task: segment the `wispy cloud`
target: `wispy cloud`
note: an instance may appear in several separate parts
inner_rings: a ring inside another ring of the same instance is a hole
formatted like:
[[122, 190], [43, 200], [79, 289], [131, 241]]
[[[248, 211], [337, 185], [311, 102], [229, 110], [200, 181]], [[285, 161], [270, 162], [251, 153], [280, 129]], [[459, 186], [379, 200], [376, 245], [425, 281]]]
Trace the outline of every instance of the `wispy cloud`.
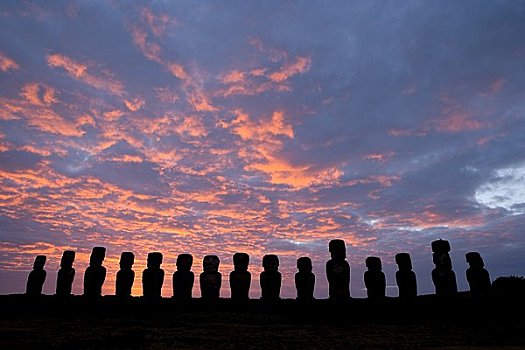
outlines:
[[97, 89], [104, 90], [118, 96], [124, 95], [124, 88], [122, 83], [114, 78], [112, 74], [102, 69], [97, 68], [93, 63], [81, 63], [74, 60], [67, 56], [56, 53], [47, 56], [46, 58], [48, 66], [55, 68], [62, 68], [73, 78], [83, 82]]

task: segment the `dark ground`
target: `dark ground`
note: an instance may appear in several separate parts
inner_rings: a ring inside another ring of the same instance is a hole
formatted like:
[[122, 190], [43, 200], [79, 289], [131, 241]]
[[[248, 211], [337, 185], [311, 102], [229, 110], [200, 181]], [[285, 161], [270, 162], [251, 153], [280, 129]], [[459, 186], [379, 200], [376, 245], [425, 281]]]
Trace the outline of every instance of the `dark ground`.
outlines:
[[372, 305], [365, 299], [354, 299], [348, 305], [334, 305], [325, 300], [318, 300], [311, 304], [299, 304], [294, 300], [284, 300], [272, 305], [264, 304], [259, 300], [251, 300], [245, 304], [233, 304], [229, 299], [208, 305], [197, 299], [189, 305], [180, 306], [167, 298], [153, 302], [137, 298], [123, 303], [112, 297], [105, 297], [95, 302], [87, 302], [80, 296], [61, 303], [52, 296], [46, 296], [38, 300], [29, 300], [22, 295], [0, 296], [0, 349], [256, 349], [510, 349], [525, 349], [525, 320], [523, 303], [508, 300], [474, 303], [466, 295], [455, 301], [439, 302], [432, 296], [419, 297], [415, 306], [408, 308], [391, 298], [379, 306]]

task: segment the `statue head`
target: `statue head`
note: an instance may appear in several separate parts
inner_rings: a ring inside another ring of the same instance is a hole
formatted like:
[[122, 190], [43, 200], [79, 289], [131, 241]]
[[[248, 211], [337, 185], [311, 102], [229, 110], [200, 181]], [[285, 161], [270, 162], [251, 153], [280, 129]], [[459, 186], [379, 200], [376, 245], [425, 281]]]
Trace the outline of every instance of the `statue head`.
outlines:
[[236, 271], [246, 271], [248, 270], [249, 260], [249, 255], [245, 253], [235, 253], [233, 256], [233, 260], [234, 266]]

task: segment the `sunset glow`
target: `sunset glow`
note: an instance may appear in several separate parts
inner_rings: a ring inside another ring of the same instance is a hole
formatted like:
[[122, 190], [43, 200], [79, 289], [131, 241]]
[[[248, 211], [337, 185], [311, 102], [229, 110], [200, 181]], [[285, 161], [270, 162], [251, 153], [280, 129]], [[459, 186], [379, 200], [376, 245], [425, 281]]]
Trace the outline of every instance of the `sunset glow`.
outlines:
[[[258, 278], [264, 254], [278, 254], [283, 278], [283, 297], [296, 297], [293, 282], [297, 257], [311, 256], [317, 278], [315, 295], [322, 299], [328, 296], [324, 263], [329, 259], [328, 240], [338, 238], [346, 240], [353, 296], [365, 296], [363, 277], [366, 256], [380, 256], [387, 279], [387, 295], [396, 296], [394, 254], [410, 252], [421, 293], [432, 293], [430, 241], [441, 238], [450, 240], [459, 289], [467, 289], [465, 252], [479, 250], [493, 279], [501, 275], [525, 275], [525, 244], [525, 69], [525, 7], [508, 2], [423, 2], [161, 1], [157, 2], [97, 1], [1, 2], [0, 6], [0, 293], [22, 293], [36, 254], [47, 254], [45, 293], [53, 294], [61, 255], [65, 249], [76, 250], [74, 294], [82, 294], [82, 278], [93, 246], [107, 247], [105, 294], [113, 294], [121, 251], [135, 252], [133, 295], [141, 295], [140, 277], [149, 251], [164, 253], [164, 296], [172, 296], [171, 279], [178, 253], [191, 253], [194, 257], [193, 272], [201, 273], [203, 255], [216, 254], [221, 258], [222, 296], [229, 296], [227, 279], [235, 252], [248, 252], [253, 279], [251, 297], [260, 297]], [[197, 282], [193, 296], [200, 296]]]

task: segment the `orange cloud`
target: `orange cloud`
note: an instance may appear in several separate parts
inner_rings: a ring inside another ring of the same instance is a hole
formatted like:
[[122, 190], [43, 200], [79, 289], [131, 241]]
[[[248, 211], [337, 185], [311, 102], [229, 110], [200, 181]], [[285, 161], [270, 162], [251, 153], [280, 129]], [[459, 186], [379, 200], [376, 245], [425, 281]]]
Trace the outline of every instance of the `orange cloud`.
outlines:
[[20, 68], [19, 64], [10, 58], [6, 56], [1, 52], [0, 53], [0, 71], [5, 72], [6, 72], [10, 70], [17, 70]]
[[172, 63], [167, 63], [166, 65], [169, 71], [176, 77], [181, 80], [186, 81], [190, 80], [189, 76], [182, 65], [175, 62], [170, 62]]
[[253, 122], [248, 115], [239, 110], [235, 111], [237, 118], [232, 121], [230, 125], [234, 133], [240, 136], [242, 139], [247, 140], [254, 139], [260, 141], [268, 140], [268, 135], [273, 136], [285, 136], [289, 138], [293, 138], [294, 134], [292, 126], [286, 123], [284, 119], [284, 113], [281, 111], [277, 111], [273, 113], [270, 121]]
[[297, 57], [295, 61], [291, 63], [283, 65], [280, 70], [269, 75], [270, 80], [277, 83], [281, 83], [298, 74], [306, 72], [310, 69], [311, 63], [311, 57]]
[[284, 111], [275, 111], [269, 120], [253, 121], [247, 114], [237, 109], [235, 112], [237, 117], [229, 123], [222, 123], [223, 127], [227, 127], [243, 141], [248, 143], [246, 148], [242, 143], [238, 154], [247, 164], [243, 167], [247, 171], [259, 171], [269, 176], [269, 181], [274, 184], [282, 184], [297, 188], [303, 188], [312, 185], [320, 185], [336, 181], [343, 175], [342, 171], [334, 167], [319, 169], [309, 164], [295, 165], [280, 156], [280, 152], [284, 146], [283, 139], [293, 139], [294, 135], [293, 127], [285, 121]]
[[210, 100], [206, 95], [201, 89], [191, 89], [187, 91], [188, 97], [188, 101], [193, 107], [196, 111], [203, 112], [213, 112], [219, 110], [219, 108], [215, 107]]
[[64, 118], [52, 109], [48, 104], [57, 102], [51, 88], [44, 88], [43, 94], [40, 94], [40, 85], [28, 84], [22, 88], [21, 95], [27, 100], [16, 100], [0, 98], [0, 104], [1, 108], [0, 117], [5, 120], [22, 119], [30, 126], [35, 127], [41, 131], [66, 136], [81, 137], [85, 132], [79, 128], [84, 124], [75, 121], [71, 121]]
[[59, 102], [55, 96], [55, 90], [52, 88], [46, 85], [35, 83], [30, 83], [25, 85], [22, 89], [21, 95], [29, 102], [34, 105], [41, 106], [49, 106], [54, 103]]
[[[285, 64], [278, 70], [272, 73], [268, 73], [269, 68], [257, 68], [245, 71], [233, 70], [227, 72], [219, 75], [218, 79], [224, 87], [214, 93], [219, 96], [226, 97], [234, 95], [247, 95], [251, 96], [260, 94], [269, 91], [287, 92], [292, 90], [289, 84], [288, 80], [294, 76], [309, 71], [311, 64], [311, 57], [297, 57], [294, 62]], [[288, 55], [284, 52], [279, 51], [281, 53], [275, 61], [276, 62], [286, 58]]]
[[175, 131], [179, 134], [188, 135], [194, 137], [204, 137], [208, 135], [208, 131], [204, 126], [201, 120], [196, 116], [189, 116], [184, 118], [180, 124], [175, 127]]
[[127, 108], [131, 111], [135, 112], [142, 108], [144, 106], [145, 102], [145, 100], [141, 98], [135, 98], [130, 100], [126, 99], [124, 102]]
[[111, 121], [115, 121], [117, 120], [124, 115], [124, 112], [120, 110], [116, 109], [118, 110], [114, 110], [107, 112], [103, 113], [104, 116], [106, 120]]
[[[91, 86], [97, 89], [104, 90], [118, 96], [124, 95], [124, 88], [122, 83], [114, 78], [111, 74], [106, 71], [94, 69], [93, 64], [85, 64], [77, 62], [67, 56], [59, 54], [52, 54], [47, 56], [47, 63], [50, 67], [59, 68], [63, 68], [70, 76]], [[89, 72], [93, 70], [96, 72]]]
[[138, 156], [130, 155], [125, 154], [125, 155], [113, 157], [109, 159], [106, 160], [108, 160], [116, 162], [133, 163], [142, 163], [143, 161], [143, 159], [142, 158]]
[[135, 26], [131, 28], [132, 39], [134, 43], [140, 50], [143, 54], [145, 56], [149, 59], [156, 62], [161, 62], [161, 49], [159, 45], [155, 43], [148, 42], [148, 36], [147, 32]]

